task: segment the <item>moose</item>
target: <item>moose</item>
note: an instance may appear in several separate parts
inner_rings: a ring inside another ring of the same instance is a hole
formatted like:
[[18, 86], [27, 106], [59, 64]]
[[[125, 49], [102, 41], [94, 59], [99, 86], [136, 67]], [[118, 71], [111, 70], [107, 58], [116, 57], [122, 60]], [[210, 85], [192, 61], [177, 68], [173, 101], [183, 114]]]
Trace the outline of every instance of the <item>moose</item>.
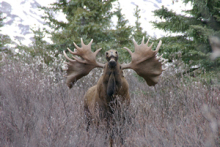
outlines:
[[[91, 47], [93, 40], [86, 46], [81, 38], [81, 48], [74, 43], [75, 48], [74, 52], [67, 48], [69, 52], [73, 55], [70, 59], [64, 51], [64, 55], [69, 62], [66, 63], [68, 68], [67, 67], [66, 83], [71, 89], [75, 82], [84, 76], [86, 76], [92, 69], [97, 68], [103, 68], [103, 73], [95, 86], [89, 88], [84, 97], [84, 108], [87, 120], [87, 132], [92, 121], [90, 120], [94, 120], [97, 109], [101, 120], [105, 120], [108, 122], [114, 112], [112, 108], [115, 104], [113, 103], [118, 95], [121, 99], [116, 99], [122, 103], [128, 105], [130, 104], [129, 85], [123, 74], [123, 69], [132, 69], [140, 76], [144, 78], [146, 82], [149, 86], [153, 86], [158, 83], [160, 76], [164, 70], [161, 66], [165, 63], [161, 61], [162, 55], [158, 57], [156, 56], [162, 43], [161, 39], [154, 52], [152, 49], [153, 43], [148, 47], [149, 39], [145, 45], [144, 40], [144, 36], [140, 45], [133, 39], [134, 47], [135, 49], [133, 53], [129, 48], [123, 47], [128, 51], [131, 56], [131, 62], [127, 64], [120, 64], [118, 61], [118, 52], [112, 49], [106, 52], [105, 55], [107, 62], [108, 63], [104, 64], [97, 62], [96, 57], [101, 48], [92, 53]], [[111, 138], [110, 143], [111, 147], [113, 142]]]

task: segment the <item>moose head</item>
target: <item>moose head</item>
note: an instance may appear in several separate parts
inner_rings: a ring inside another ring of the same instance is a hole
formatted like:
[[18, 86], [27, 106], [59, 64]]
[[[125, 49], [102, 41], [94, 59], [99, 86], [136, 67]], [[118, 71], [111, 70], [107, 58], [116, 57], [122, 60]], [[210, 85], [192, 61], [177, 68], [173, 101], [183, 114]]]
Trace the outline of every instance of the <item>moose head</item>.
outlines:
[[66, 83], [70, 89], [77, 80], [88, 74], [94, 68], [103, 68], [103, 73], [97, 83], [97, 84], [90, 88], [89, 88], [84, 97], [84, 107], [88, 123], [88, 129], [91, 122], [95, 120], [96, 109], [97, 107], [99, 111], [99, 115], [101, 119], [108, 120], [112, 117], [109, 115], [115, 112], [112, 109], [112, 102], [115, 102], [116, 96], [120, 97], [120, 103], [126, 103], [128, 106], [130, 102], [129, 90], [128, 87], [129, 87], [128, 83], [123, 74], [123, 69], [132, 69], [140, 76], [144, 78], [146, 82], [149, 86], [153, 86], [158, 83], [161, 74], [163, 70], [162, 68], [161, 57], [156, 56], [163, 41], [159, 41], [155, 51], [152, 50], [153, 43], [149, 46], [148, 44], [149, 40], [144, 44], [144, 37], [140, 45], [137, 44], [135, 40], [133, 40], [135, 50], [133, 52], [129, 49], [125, 47], [131, 56], [131, 62], [127, 64], [120, 64], [118, 61], [118, 52], [115, 50], [110, 50], [105, 53], [107, 63], [103, 64], [96, 61], [96, 54], [102, 49], [99, 49], [94, 52], [91, 51], [91, 45], [93, 40], [86, 46], [81, 38], [81, 47], [79, 47], [74, 43], [76, 49], [73, 53], [68, 47], [69, 52], [73, 55], [76, 55], [81, 57], [72, 56], [73, 59], [69, 58], [64, 51], [64, 55], [69, 62], [67, 62], [68, 67], [67, 72], [66, 79]]
[[[143, 77], [149, 86], [153, 86], [158, 83], [160, 76], [163, 70], [161, 65], [165, 62], [160, 62], [161, 56], [157, 57], [156, 54], [158, 53], [159, 49], [162, 44], [162, 43], [161, 39], [155, 51], [152, 50], [153, 43], [149, 46], [148, 47], [149, 38], [146, 44], [144, 42], [144, 37], [140, 45], [139, 46], [133, 38], [133, 41], [135, 49], [134, 53], [131, 52], [129, 48], [124, 47], [129, 53], [131, 55], [132, 61], [128, 64], [122, 64], [121, 66], [121, 70], [126, 69], [133, 69], [139, 76]], [[93, 41], [92, 39], [88, 45], [84, 44], [82, 39], [81, 38], [81, 42], [82, 48], [78, 47], [74, 42], [74, 44], [76, 48], [75, 52], [71, 51], [68, 47], [67, 49], [71, 54], [80, 56], [83, 59], [77, 58], [79, 57], [72, 56], [73, 59], [69, 58], [64, 51], [64, 55], [69, 62], [66, 63], [68, 67], [67, 69], [66, 82], [69, 88], [73, 88], [72, 87], [76, 81], [84, 76], [85, 76], [94, 68], [104, 68], [104, 64], [100, 63], [96, 61], [96, 56], [101, 49], [101, 48], [97, 50], [94, 52], [91, 51], [91, 45]], [[111, 55], [115, 56], [112, 60], [114, 59], [117, 63], [118, 57], [117, 51], [110, 50], [106, 52], [106, 59], [108, 62], [111, 61]]]

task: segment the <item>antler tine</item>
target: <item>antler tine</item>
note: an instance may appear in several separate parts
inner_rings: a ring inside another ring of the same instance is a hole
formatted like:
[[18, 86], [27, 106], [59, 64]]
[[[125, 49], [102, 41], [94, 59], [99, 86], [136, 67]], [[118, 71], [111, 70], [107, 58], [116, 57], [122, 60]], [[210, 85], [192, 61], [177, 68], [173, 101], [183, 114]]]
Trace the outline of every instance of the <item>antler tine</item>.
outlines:
[[84, 46], [85, 46], [85, 45], [82, 38], [81, 39], [81, 45]]
[[160, 60], [162, 58], [163, 54], [162, 54], [156, 58], [158, 59], [156, 60]]
[[161, 62], [163, 64], [167, 63], [168, 61], [168, 59], [164, 59], [164, 57]]
[[75, 42], [73, 42], [73, 43], [77, 50], [80, 50], [80, 47], [77, 46]]
[[144, 44], [144, 35], [141, 43], [142, 44]]
[[66, 55], [65, 51], [63, 51], [63, 53], [66, 58], [67, 59], [71, 62], [75, 62], [75, 60], [73, 60]]
[[78, 53], [74, 52], [68, 48], [67, 49], [70, 53], [74, 55], [78, 55]]
[[137, 45], [138, 47], [138, 45], [134, 38], [132, 40], [136, 49]]
[[168, 69], [168, 67], [167, 67], [163, 69], [161, 70], [164, 71]]
[[84, 60], [82, 60], [74, 56], [72, 56], [72, 58], [79, 62], [85, 64], [83, 63], [88, 63]]
[[[95, 57], [102, 49], [103, 48], [100, 48], [94, 52]], [[98, 67], [104, 67], [104, 64], [97, 62], [96, 62]]]
[[102, 49], [103, 48], [99, 48], [99, 49], [95, 51], [95, 57]]
[[132, 51], [126, 47], [123, 48], [126, 49], [129, 53], [132, 57]]
[[160, 64], [164, 65], [167, 61], [165, 60]]
[[153, 48], [152, 47], [154, 43], [155, 42], [152, 42], [149, 48]]
[[150, 38], [150, 36], [147, 41], [146, 45], [148, 45]]
[[161, 44], [162, 46], [162, 41], [160, 40], [155, 51], [157, 53], [159, 51]]
[[72, 65], [72, 64], [68, 62], [64, 62], [64, 64], [71, 65]]
[[91, 39], [90, 43], [87, 45], [90, 45], [90, 47], [93, 41], [93, 39]]

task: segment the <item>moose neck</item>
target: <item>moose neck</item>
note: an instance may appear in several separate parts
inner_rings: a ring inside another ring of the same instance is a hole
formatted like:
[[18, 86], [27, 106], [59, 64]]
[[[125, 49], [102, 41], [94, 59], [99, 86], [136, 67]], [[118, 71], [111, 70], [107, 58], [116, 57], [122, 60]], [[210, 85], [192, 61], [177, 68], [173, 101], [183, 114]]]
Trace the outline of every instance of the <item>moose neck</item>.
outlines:
[[116, 61], [116, 65], [114, 67], [107, 63], [105, 71], [106, 89], [107, 96], [106, 99], [107, 103], [109, 103], [115, 99], [115, 95], [117, 95], [117, 92], [121, 85], [121, 77], [120, 66]]

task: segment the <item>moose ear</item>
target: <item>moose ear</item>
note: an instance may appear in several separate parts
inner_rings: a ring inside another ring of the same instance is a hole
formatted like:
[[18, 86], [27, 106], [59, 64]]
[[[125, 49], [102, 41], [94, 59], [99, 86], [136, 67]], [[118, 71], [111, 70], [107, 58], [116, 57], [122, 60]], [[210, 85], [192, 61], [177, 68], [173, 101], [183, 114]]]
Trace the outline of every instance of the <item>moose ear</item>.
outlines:
[[148, 40], [146, 44], [144, 42], [144, 37], [140, 45], [139, 46], [133, 38], [133, 41], [135, 49], [134, 53], [131, 52], [129, 48], [123, 47], [130, 53], [132, 60], [129, 64], [122, 64], [122, 69], [128, 69], [128, 68], [132, 69], [140, 76], [144, 78], [146, 82], [149, 86], [153, 86], [158, 83], [160, 75], [161, 75], [162, 71], [165, 71], [162, 69], [162, 65], [163, 65], [165, 61], [160, 61], [161, 57], [157, 58], [156, 55], [158, 53], [159, 49], [162, 44], [162, 41], [160, 40], [158, 45], [155, 51], [152, 50], [153, 43], [149, 46], [148, 47], [149, 39]]
[[91, 45], [93, 40], [87, 45], [84, 44], [82, 38], [81, 40], [81, 48], [79, 47], [74, 43], [76, 49], [74, 52], [67, 48], [71, 54], [76, 55], [81, 57], [82, 59], [79, 58], [75, 56], [72, 56], [73, 59], [69, 58], [64, 51], [64, 55], [69, 62], [66, 63], [68, 67], [67, 72], [66, 79], [66, 83], [70, 89], [72, 86], [76, 81], [84, 76], [86, 76], [92, 69], [97, 67], [99, 68], [103, 68], [104, 66], [105, 65], [96, 61], [96, 56], [101, 49], [99, 49], [94, 52], [91, 51]]

